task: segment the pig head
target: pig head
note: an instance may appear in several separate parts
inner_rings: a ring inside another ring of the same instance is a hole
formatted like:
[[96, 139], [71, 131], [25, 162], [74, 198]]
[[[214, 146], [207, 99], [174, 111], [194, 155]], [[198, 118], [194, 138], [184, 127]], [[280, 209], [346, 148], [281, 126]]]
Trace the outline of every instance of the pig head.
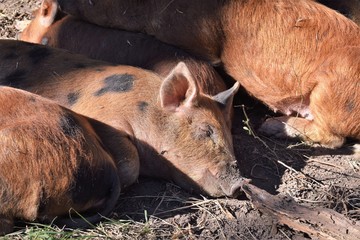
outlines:
[[[169, 160], [167, 164], [158, 165], [163, 161], [154, 161], [146, 157], [141, 163], [140, 173], [144, 175], [153, 175], [162, 174], [166, 178], [175, 182], [186, 189], [192, 189], [213, 196], [236, 196], [239, 192], [241, 180], [239, 171], [233, 150], [232, 135], [226, 119], [219, 117], [223, 115], [230, 117], [233, 97], [240, 84], [235, 84], [232, 88], [213, 96], [201, 94], [198, 86], [185, 64], [179, 63], [167, 77], [162, 81], [159, 91], [158, 99], [155, 110], [149, 106], [146, 110], [151, 122], [158, 122], [155, 126], [147, 125], [142, 117], [145, 112], [138, 116], [145, 128], [138, 127], [144, 134], [147, 129], [152, 129], [145, 138], [155, 138], [156, 142], [153, 146], [160, 157]], [[136, 135], [144, 137], [139, 131]], [[144, 155], [153, 154], [144, 151]], [[157, 134], [152, 136], [150, 132]], [[197, 186], [191, 183], [197, 183]]]

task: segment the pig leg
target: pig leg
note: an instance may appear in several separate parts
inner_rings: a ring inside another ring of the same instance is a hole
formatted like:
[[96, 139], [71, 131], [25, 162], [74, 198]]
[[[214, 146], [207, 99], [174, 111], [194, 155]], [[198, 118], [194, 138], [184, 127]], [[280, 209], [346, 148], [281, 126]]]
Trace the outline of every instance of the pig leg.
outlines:
[[300, 138], [308, 143], [312, 143], [317, 142], [326, 147], [333, 148], [340, 147], [345, 141], [344, 137], [339, 136], [335, 135], [330, 132], [323, 129], [313, 120], [309, 120], [299, 117], [293, 117], [284, 116], [280, 117], [272, 118], [266, 120], [261, 126], [259, 130], [263, 134], [280, 138]]
[[121, 183], [122, 188], [125, 188], [131, 185], [138, 179], [140, 168], [140, 163], [138, 151], [137, 149], [130, 139], [126, 137], [124, 137], [118, 141], [122, 144], [118, 144], [117, 148], [113, 151], [113, 155], [115, 163], [117, 167]]
[[121, 184], [121, 189], [125, 188], [129, 186], [135, 182], [138, 178], [140, 169], [140, 162], [138, 150], [135, 144], [135, 140], [131, 136], [131, 134], [118, 130], [110, 126], [98, 121], [94, 120], [90, 120], [92, 126], [104, 145], [108, 149], [112, 156], [117, 169]]
[[13, 231], [13, 227], [14, 221], [13, 223], [13, 218], [7, 217], [3, 215], [0, 214], [0, 236], [2, 236]]

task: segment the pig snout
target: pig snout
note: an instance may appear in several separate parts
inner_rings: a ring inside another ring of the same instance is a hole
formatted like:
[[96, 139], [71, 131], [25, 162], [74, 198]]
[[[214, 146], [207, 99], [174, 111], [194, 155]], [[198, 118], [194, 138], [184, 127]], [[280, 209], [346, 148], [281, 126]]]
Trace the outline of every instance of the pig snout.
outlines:
[[244, 180], [245, 179], [240, 176], [240, 172], [238, 166], [237, 161], [232, 161], [232, 162], [226, 165], [226, 166], [218, 177], [219, 184], [221, 188], [225, 195], [226, 196], [234, 198], [238, 197], [240, 195], [241, 191], [242, 184]]
[[241, 188], [245, 178], [241, 177], [239, 169], [236, 161], [229, 162], [231, 163], [221, 164], [220, 168], [218, 165], [217, 173], [213, 175], [213, 171], [210, 169], [205, 170], [201, 179], [199, 182], [203, 187], [204, 191], [210, 196], [215, 197], [220, 197], [225, 196], [235, 198], [239, 196], [241, 192]]

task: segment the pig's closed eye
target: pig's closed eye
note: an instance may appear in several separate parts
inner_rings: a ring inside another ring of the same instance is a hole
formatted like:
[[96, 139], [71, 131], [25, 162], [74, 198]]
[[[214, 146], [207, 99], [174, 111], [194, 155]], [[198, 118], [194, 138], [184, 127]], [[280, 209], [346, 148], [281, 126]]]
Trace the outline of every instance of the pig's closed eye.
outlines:
[[215, 141], [216, 132], [214, 127], [208, 124], [201, 124], [197, 130], [195, 136], [196, 134], [196, 138], [200, 140], [204, 140], [209, 138]]
[[206, 134], [206, 137], [211, 137], [213, 135], [214, 131], [211, 127], [212, 126], [208, 126], [207, 129], [204, 129], [204, 133]]

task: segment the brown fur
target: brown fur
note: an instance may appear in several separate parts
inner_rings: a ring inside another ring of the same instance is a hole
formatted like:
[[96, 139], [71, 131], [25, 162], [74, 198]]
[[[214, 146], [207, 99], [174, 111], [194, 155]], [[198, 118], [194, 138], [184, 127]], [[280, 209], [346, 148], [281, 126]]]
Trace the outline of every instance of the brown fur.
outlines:
[[[346, 137], [360, 138], [359, 125], [360, 108], [358, 58], [348, 50], [359, 53], [360, 43], [360, 29], [355, 23], [335, 11], [313, 1], [307, 0], [246, 0], [232, 1], [227, 0], [181, 1], [119, 1], [115, 0], [99, 1], [74, 0], [68, 1], [58, 0], [59, 4], [64, 11], [68, 13], [99, 25], [136, 31], [142, 31], [154, 36], [163, 41], [181, 47], [215, 62], [222, 62], [226, 71], [244, 86], [250, 93], [276, 111], [280, 111], [286, 115], [294, 115], [298, 121], [289, 116], [277, 119], [297, 130], [297, 134], [306, 140], [318, 142], [327, 147], [340, 147]], [[270, 120], [261, 127], [261, 132], [283, 136], [291, 136], [282, 125]], [[334, 127], [343, 122], [348, 123], [340, 128]], [[327, 93], [339, 93], [334, 96]], [[135, 16], [143, 16], [134, 20]]]
[[96, 214], [97, 210], [104, 215], [109, 214], [114, 207], [120, 194], [120, 185], [117, 171], [111, 156], [105, 151], [101, 142], [91, 125], [88, 118], [75, 113], [51, 101], [27, 92], [7, 87], [0, 87], [0, 146], [0, 235], [12, 231], [14, 217], [29, 221], [33, 221], [37, 219], [50, 223], [57, 217], [67, 217], [71, 214], [75, 220], [61, 220], [57, 222], [69, 226], [87, 226], [88, 224], [78, 217], [71, 209], [83, 214], [88, 210], [96, 211], [94, 216], [88, 218], [89, 223], [101, 220], [101, 216]]
[[[169, 179], [189, 190], [194, 189], [212, 196], [233, 195], [240, 177], [235, 161], [229, 122], [233, 96], [238, 88], [237, 84], [231, 89], [213, 96], [202, 93], [184, 63], [179, 64], [163, 79], [151, 72], [128, 66], [113, 66], [107, 63], [89, 59], [60, 50], [18, 41], [2, 40], [0, 44], [0, 58], [2, 62], [0, 74], [0, 84], [24, 89], [54, 100], [78, 113], [91, 117], [125, 133], [123, 136], [115, 135], [108, 130], [98, 131], [100, 137], [115, 159], [122, 167], [118, 169], [122, 187], [128, 186], [136, 180], [140, 170], [141, 174]], [[219, 180], [220, 172], [235, 172]], [[213, 177], [212, 181], [201, 181], [205, 174]]]

